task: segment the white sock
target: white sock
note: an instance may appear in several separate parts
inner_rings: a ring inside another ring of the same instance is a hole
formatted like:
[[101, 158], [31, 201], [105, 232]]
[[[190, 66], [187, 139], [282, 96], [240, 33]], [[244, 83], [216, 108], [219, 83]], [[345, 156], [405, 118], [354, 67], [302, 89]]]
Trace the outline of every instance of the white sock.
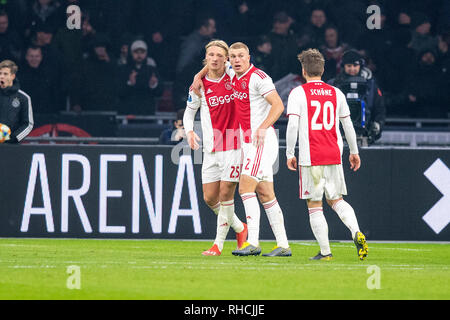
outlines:
[[210, 205], [210, 208], [217, 216], [219, 214], [220, 208], [220, 202], [215, 205], [211, 207]]
[[359, 227], [355, 213], [353, 208], [346, 201], [342, 200], [341, 200], [336, 203], [335, 204], [332, 208], [337, 214], [341, 220], [347, 227], [350, 230], [352, 239], [354, 238], [355, 234], [355, 233], [359, 231]]
[[246, 216], [248, 231], [248, 243], [254, 246], [259, 246], [259, 238], [260, 216], [260, 209], [258, 200], [255, 193], [247, 193], [241, 195], [242, 200], [244, 205]]
[[309, 208], [309, 215], [311, 228], [315, 237], [319, 244], [322, 255], [327, 255], [331, 253], [331, 251], [328, 236], [328, 225], [324, 216], [322, 206], [317, 208]]
[[214, 242], [218, 247], [220, 251], [222, 251], [224, 242], [226, 239], [228, 232], [230, 228], [230, 221], [232, 221], [234, 213], [234, 200], [229, 201], [225, 201], [221, 203], [220, 208], [217, 219], [217, 225], [216, 238]]
[[274, 200], [267, 202], [263, 204], [265, 210], [271, 227], [274, 234], [277, 242], [277, 246], [283, 248], [288, 248], [289, 246], [285, 228], [284, 223], [284, 219], [282, 211], [276, 198]]
[[[240, 220], [234, 212], [233, 215], [230, 227], [237, 233], [239, 233], [243, 231], [244, 230], [244, 226], [242, 222]], [[219, 203], [212, 207], [209, 208], [217, 215], [219, 214], [220, 208], [220, 201]]]

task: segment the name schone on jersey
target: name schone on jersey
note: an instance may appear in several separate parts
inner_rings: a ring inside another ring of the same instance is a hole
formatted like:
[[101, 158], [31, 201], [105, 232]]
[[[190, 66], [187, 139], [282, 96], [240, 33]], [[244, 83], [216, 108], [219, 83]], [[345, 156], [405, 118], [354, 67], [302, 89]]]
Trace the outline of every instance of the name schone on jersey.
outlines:
[[340, 90], [321, 81], [311, 81], [292, 90], [288, 100], [287, 114], [299, 116], [299, 163], [304, 166], [328, 165], [341, 164], [342, 160], [343, 142], [339, 127], [339, 119], [350, 116], [350, 112], [344, 95]]

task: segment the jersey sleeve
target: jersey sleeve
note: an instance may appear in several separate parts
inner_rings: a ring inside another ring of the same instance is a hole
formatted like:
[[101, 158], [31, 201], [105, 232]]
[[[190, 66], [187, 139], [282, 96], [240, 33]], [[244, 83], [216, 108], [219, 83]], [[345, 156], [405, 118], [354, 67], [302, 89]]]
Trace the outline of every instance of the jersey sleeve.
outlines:
[[198, 110], [200, 108], [201, 104], [201, 99], [191, 90], [190, 89], [188, 96], [186, 104], [186, 107], [194, 110]]
[[289, 94], [287, 106], [287, 116], [294, 115], [301, 117], [301, 105], [302, 101], [299, 88], [295, 88], [297, 89], [292, 90], [290, 94]]
[[339, 116], [341, 118], [349, 117], [350, 115], [350, 109], [347, 102], [345, 95], [342, 92], [342, 91], [336, 88], [337, 100]]
[[232, 67], [230, 62], [228, 61], [226, 61], [225, 66], [225, 71], [230, 78], [233, 79], [234, 75], [235, 77], [235, 72]]
[[186, 134], [187, 133], [194, 130], [194, 124], [195, 116], [201, 104], [201, 99], [192, 91], [190, 91], [188, 96], [187, 103], [183, 118], [183, 123]]
[[253, 73], [252, 77], [254, 77], [255, 78], [251, 80], [254, 81], [256, 91], [262, 96], [265, 98], [271, 92], [276, 90], [276, 88], [271, 77], [270, 78], [267, 74], [260, 70], [258, 70]]

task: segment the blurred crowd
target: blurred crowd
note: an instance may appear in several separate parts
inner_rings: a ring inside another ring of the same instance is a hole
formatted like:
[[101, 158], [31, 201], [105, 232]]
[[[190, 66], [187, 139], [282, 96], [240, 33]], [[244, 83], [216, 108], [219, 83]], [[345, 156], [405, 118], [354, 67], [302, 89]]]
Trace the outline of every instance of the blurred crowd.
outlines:
[[[157, 110], [174, 111], [184, 108], [188, 89], [194, 75], [202, 66], [205, 44], [215, 37], [229, 42], [243, 41], [250, 45], [253, 64], [266, 71], [276, 82], [289, 74], [301, 74], [297, 54], [308, 48], [319, 48], [326, 58], [326, 81], [336, 77], [343, 72], [342, 55], [349, 49], [356, 49], [364, 57], [364, 67], [372, 72], [384, 98], [387, 116], [435, 118], [449, 118], [450, 93], [449, 58], [448, 48], [450, 43], [450, 1], [440, 0], [396, 1], [342, 0], [286, 0], [280, 1], [258, 0], [63, 0], [0, 0], [0, 60], [11, 59], [19, 64], [18, 78], [22, 89], [32, 96], [34, 113], [56, 113], [63, 110], [84, 111], [116, 111], [120, 114], [153, 115]], [[67, 7], [74, 4], [81, 8], [81, 28], [72, 30], [67, 27]], [[367, 8], [373, 4], [381, 8], [380, 29], [369, 29]], [[171, 102], [167, 105], [157, 104], [160, 100]]]

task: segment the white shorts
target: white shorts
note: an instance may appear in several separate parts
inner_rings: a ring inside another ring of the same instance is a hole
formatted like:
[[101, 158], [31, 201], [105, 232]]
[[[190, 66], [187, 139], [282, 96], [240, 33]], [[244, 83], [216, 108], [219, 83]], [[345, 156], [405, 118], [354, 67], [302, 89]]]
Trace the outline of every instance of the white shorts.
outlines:
[[216, 152], [204, 152], [202, 168], [202, 184], [210, 183], [220, 181], [239, 182], [241, 167], [241, 148], [236, 150], [232, 150]]
[[336, 200], [347, 194], [346, 186], [342, 164], [337, 165], [311, 166], [299, 166], [299, 193], [301, 199], [308, 199], [314, 201], [322, 201], [324, 193], [327, 200]]
[[278, 157], [279, 147], [278, 140], [274, 128], [269, 128], [266, 132], [266, 136], [263, 145], [257, 148], [251, 143], [242, 143], [243, 157], [241, 174], [249, 176], [260, 182], [262, 181], [273, 182], [273, 166]]

